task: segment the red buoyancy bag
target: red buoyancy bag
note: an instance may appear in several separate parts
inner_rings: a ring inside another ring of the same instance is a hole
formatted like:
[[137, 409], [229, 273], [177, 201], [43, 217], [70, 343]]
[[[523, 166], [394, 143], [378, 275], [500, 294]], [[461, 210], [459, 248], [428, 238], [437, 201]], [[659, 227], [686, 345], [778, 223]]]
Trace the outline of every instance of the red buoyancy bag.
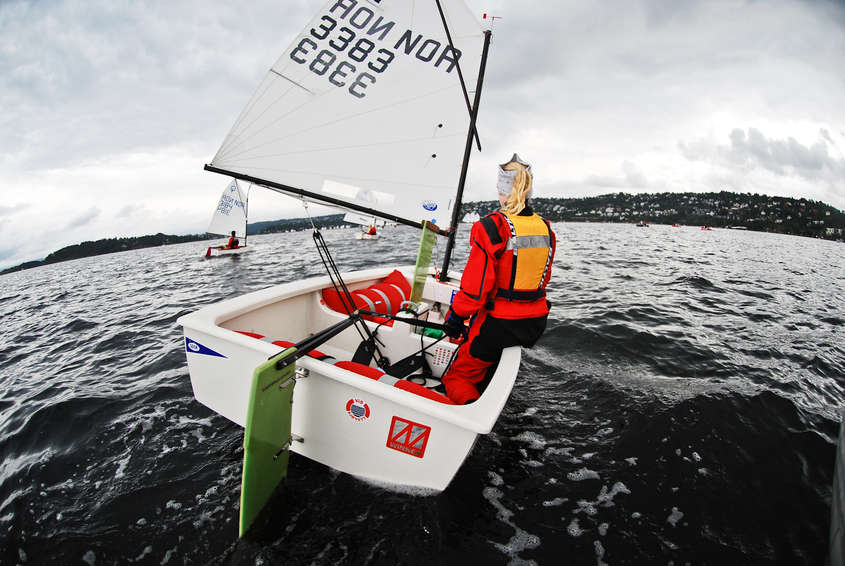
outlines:
[[[405, 380], [391, 377], [379, 369], [351, 361], [337, 361], [332, 365], [377, 381], [386, 377], [395, 381], [392, 386], [440, 403], [455, 405], [453, 401], [444, 395], [431, 390], [421, 385]], [[327, 361], [335, 359], [316, 350], [312, 350], [308, 355], [319, 360]], [[271, 341], [260, 334], [244, 331], [235, 331], [241, 334], [265, 341]], [[293, 346], [293, 342], [282, 340], [273, 340], [272, 344], [285, 348]]]
[[[399, 310], [400, 306], [403, 301], [409, 300], [411, 292], [411, 287], [404, 275], [399, 270], [394, 270], [382, 281], [367, 288], [351, 291], [355, 309], [367, 310], [383, 314], [395, 315]], [[348, 311], [344, 307], [344, 301], [338, 292], [332, 288], [322, 290], [322, 297], [327, 307], [337, 312], [345, 313]], [[379, 323], [393, 324], [388, 319], [377, 317], [364, 317], [369, 320]]]

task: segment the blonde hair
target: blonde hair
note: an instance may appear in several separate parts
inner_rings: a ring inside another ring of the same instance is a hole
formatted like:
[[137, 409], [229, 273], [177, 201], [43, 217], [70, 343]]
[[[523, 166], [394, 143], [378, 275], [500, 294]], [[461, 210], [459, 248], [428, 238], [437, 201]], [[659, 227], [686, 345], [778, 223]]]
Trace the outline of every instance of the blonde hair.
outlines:
[[511, 161], [503, 166], [503, 169], [509, 171], [516, 171], [512, 190], [501, 210], [503, 212], [516, 215], [520, 213], [525, 207], [532, 189], [532, 175], [528, 170], [526, 166], [516, 161]]

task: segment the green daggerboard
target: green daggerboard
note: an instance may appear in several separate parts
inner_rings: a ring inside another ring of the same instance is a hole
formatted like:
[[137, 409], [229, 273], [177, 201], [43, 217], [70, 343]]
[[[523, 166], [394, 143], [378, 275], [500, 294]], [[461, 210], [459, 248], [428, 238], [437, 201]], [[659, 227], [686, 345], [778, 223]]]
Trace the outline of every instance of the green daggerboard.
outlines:
[[297, 350], [290, 348], [280, 356], [267, 361], [255, 370], [253, 376], [244, 439], [244, 453], [240, 509], [239, 536], [243, 536], [255, 520], [287, 473], [290, 450], [292, 398], [295, 382], [295, 363], [280, 370], [276, 368], [277, 362]]
[[436, 237], [436, 233], [428, 228], [428, 221], [423, 221], [423, 226], [414, 273], [414, 277], [410, 301], [417, 303], [421, 300], [425, 281], [431, 261], [432, 251]]

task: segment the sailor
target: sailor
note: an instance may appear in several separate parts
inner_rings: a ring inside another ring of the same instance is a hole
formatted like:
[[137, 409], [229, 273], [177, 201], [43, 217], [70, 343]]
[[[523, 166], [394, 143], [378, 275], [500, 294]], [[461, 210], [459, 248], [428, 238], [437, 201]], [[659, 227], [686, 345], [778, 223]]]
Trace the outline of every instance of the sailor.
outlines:
[[376, 235], [376, 230], [375, 226], [371, 224], [371, 225], [368, 226], [368, 229], [366, 233], [369, 235]]
[[455, 295], [445, 321], [445, 333], [454, 338], [465, 332], [465, 320], [470, 320], [467, 338], [459, 347], [456, 358], [442, 380], [449, 398], [459, 404], [469, 404], [480, 397], [479, 387], [487, 385], [488, 373], [497, 363], [504, 348], [516, 345], [531, 348], [544, 332], [550, 307], [545, 290], [551, 275], [556, 239], [548, 221], [533, 212], [528, 203], [532, 190], [533, 177], [530, 165], [514, 154], [511, 160], [499, 166], [497, 187], [501, 209], [486, 216], [473, 224], [470, 237], [470, 254], [463, 272], [460, 289]]
[[238, 247], [239, 245], [239, 241], [237, 237], [236, 236], [236, 231], [232, 230], [231, 235], [225, 247], [225, 249], [233, 249]]

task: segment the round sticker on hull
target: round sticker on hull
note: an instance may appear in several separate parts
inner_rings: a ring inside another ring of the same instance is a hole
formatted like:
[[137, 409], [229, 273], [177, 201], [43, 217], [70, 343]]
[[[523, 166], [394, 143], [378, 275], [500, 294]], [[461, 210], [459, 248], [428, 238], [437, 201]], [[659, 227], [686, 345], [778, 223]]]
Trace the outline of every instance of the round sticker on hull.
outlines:
[[346, 413], [355, 421], [362, 421], [367, 420], [370, 416], [370, 410], [369, 405], [362, 400], [357, 398], [348, 399], [346, 406]]

